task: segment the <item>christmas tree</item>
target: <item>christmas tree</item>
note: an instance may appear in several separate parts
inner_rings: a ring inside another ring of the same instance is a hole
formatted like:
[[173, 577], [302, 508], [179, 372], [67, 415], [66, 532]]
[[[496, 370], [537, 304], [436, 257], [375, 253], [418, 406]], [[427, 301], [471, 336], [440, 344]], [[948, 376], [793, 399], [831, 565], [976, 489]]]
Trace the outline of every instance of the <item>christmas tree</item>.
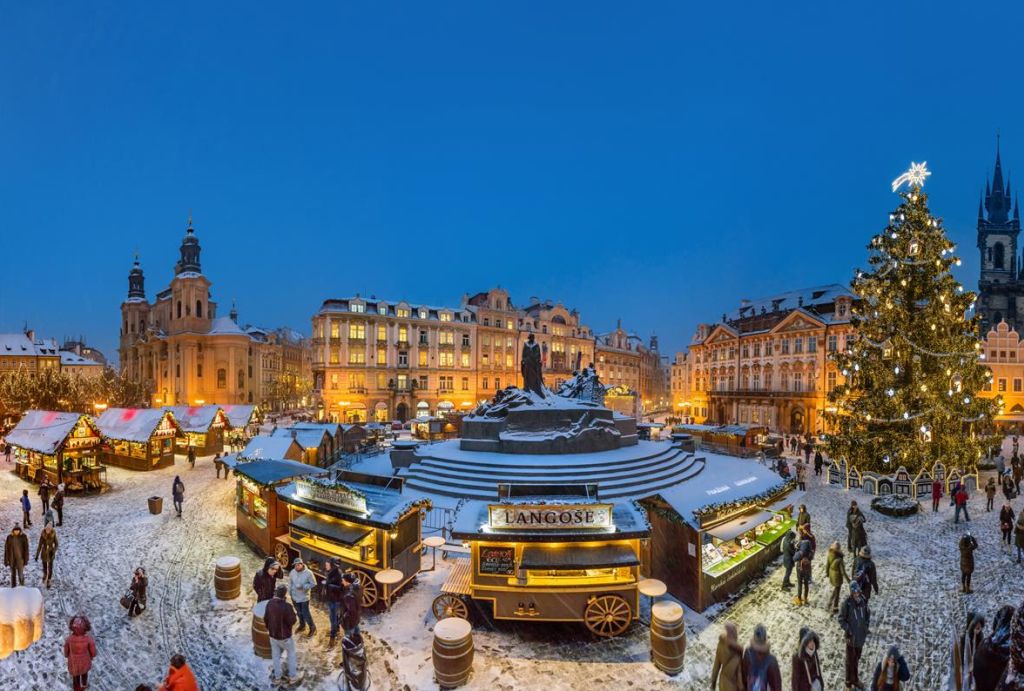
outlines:
[[913, 473], [941, 461], [948, 467], [973, 468], [992, 440], [989, 430], [1002, 401], [976, 395], [992, 379], [978, 338], [979, 322], [971, 313], [976, 298], [953, 278], [949, 268], [960, 263], [939, 219], [931, 216], [922, 187], [929, 173], [922, 162], [892, 183], [894, 192], [907, 183], [909, 188], [901, 192], [902, 203], [889, 217], [889, 225], [868, 244], [870, 270], [858, 270], [850, 287], [859, 299], [851, 318], [858, 337], [834, 358], [846, 381], [828, 394], [831, 405], [826, 415], [835, 430], [827, 442], [832, 457], [845, 459], [859, 469], [888, 473], [903, 465]]

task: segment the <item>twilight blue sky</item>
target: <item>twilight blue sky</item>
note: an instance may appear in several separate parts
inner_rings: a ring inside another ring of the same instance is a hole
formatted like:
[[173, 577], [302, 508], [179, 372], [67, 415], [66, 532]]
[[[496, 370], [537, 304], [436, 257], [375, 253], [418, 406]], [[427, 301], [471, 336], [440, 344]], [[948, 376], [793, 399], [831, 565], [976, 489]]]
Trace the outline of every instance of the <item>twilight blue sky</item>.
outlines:
[[975, 218], [979, 192], [992, 168], [997, 128], [1011, 179], [1024, 181], [1024, 98], [1019, 47], [1024, 9], [1012, 4], [947, 2], [841, 3], [488, 2], [272, 4], [241, 2], [112, 3], [98, 0], [85, 3], [5, 3], [0, 14], [0, 330], [17, 330], [25, 320], [45, 335], [80, 334], [114, 356], [119, 311], [134, 248], [140, 251], [150, 297], [169, 282], [190, 207], [203, 249], [203, 266], [224, 314], [237, 297], [242, 321], [309, 329], [309, 319], [324, 298], [354, 293], [455, 305], [463, 293], [501, 284], [522, 304], [532, 295], [563, 300], [599, 332], [614, 326], [617, 317], [642, 336], [659, 333], [665, 352], [687, 344], [696, 322], [713, 319], [744, 298], [848, 278], [865, 257], [864, 246], [897, 201], [887, 186], [913, 160], [929, 161], [932, 209], [945, 219], [965, 258], [960, 280], [976, 286]]

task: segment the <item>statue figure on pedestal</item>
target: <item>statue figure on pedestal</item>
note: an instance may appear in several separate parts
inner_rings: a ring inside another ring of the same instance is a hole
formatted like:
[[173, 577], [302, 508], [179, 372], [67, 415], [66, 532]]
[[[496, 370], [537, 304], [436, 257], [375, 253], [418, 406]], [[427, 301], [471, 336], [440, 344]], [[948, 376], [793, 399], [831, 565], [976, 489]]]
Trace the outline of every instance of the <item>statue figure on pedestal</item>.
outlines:
[[523, 378], [523, 390], [534, 393], [543, 398], [545, 397], [542, 370], [542, 361], [540, 344], [536, 342], [534, 335], [531, 333], [522, 348], [521, 361], [521, 371]]

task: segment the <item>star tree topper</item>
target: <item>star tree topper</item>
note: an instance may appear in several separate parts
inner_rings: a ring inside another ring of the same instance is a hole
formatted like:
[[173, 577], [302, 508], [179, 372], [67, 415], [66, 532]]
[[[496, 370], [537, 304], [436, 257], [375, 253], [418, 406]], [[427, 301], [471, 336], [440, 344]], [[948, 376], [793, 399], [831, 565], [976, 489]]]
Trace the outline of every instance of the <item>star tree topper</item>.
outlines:
[[926, 161], [919, 164], [911, 161], [910, 168], [892, 182], [892, 191], [896, 192], [904, 183], [908, 183], [912, 186], [923, 187], [926, 177], [930, 176], [931, 172], [926, 169]]

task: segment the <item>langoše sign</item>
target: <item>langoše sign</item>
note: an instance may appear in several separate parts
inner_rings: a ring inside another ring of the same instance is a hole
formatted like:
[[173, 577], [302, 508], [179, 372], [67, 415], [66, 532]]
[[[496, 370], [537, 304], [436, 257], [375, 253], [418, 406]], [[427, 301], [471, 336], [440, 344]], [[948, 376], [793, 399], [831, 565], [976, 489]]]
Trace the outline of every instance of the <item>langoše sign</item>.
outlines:
[[613, 504], [532, 505], [528, 504], [516, 505], [499, 505], [489, 505], [489, 528], [497, 530], [516, 529], [552, 529], [609, 529], [613, 527], [612, 518]]
[[299, 497], [362, 513], [367, 513], [367, 504], [364, 496], [340, 483], [330, 486], [299, 480], [296, 483], [296, 493]]

